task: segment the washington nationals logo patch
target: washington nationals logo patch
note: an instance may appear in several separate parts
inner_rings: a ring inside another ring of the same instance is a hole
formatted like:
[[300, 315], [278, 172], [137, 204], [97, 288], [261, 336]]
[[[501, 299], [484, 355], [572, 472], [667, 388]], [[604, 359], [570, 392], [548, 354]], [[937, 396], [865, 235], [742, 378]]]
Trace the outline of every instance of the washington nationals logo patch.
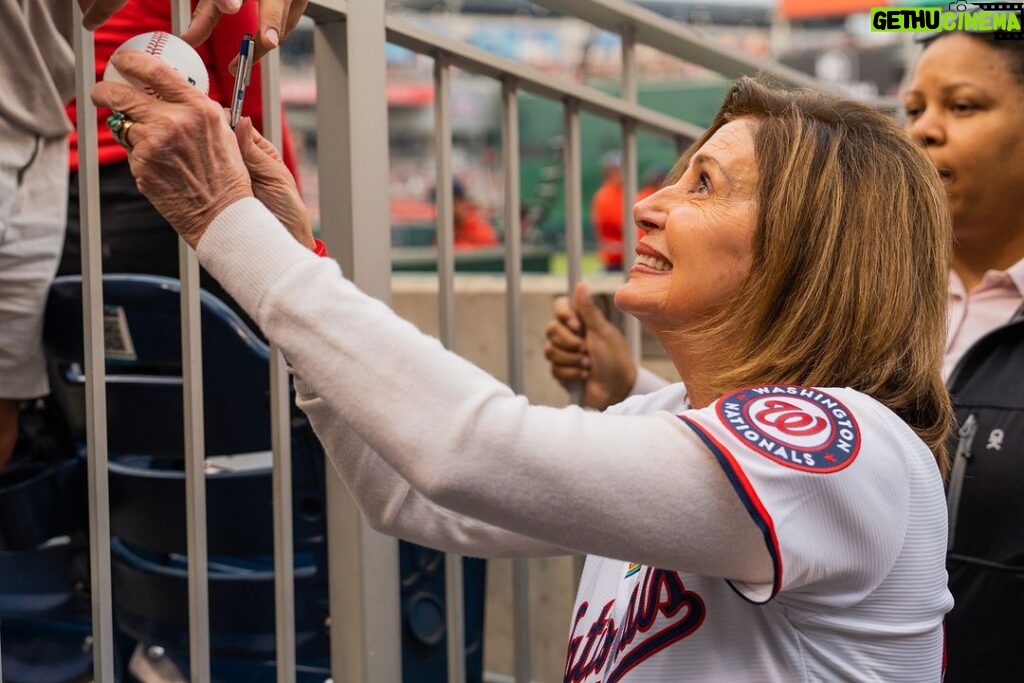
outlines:
[[718, 404], [717, 413], [722, 421], [734, 435], [754, 450], [779, 463], [792, 468], [815, 473], [835, 472], [848, 466], [855, 458], [860, 448], [861, 436], [858, 424], [849, 409], [835, 397], [815, 389], [795, 386], [773, 385], [742, 389], [722, 398]]

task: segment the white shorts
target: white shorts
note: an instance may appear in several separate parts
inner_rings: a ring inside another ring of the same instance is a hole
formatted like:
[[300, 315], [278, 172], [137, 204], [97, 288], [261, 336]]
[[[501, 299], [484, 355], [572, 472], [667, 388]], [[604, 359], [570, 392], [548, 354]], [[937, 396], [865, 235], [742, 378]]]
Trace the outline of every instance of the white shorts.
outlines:
[[54, 276], [62, 248], [66, 221], [68, 166], [68, 138], [41, 138], [34, 133], [16, 127], [0, 116], [0, 398], [26, 399], [46, 395], [48, 387], [42, 343], [43, 316], [49, 288]]

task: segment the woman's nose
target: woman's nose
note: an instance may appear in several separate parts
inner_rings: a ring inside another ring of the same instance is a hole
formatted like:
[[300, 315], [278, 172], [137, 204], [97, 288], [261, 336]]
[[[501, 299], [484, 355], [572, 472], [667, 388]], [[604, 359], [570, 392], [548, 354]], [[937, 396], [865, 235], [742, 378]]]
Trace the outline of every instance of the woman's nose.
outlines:
[[908, 133], [920, 144], [925, 147], [929, 147], [941, 144], [945, 141], [944, 129], [936, 115], [928, 112], [923, 112], [910, 122], [907, 127]]
[[641, 229], [645, 232], [664, 228], [667, 213], [660, 205], [659, 196], [663, 192], [659, 191], [645, 198], [634, 205], [633, 211], [634, 221], [637, 227]]

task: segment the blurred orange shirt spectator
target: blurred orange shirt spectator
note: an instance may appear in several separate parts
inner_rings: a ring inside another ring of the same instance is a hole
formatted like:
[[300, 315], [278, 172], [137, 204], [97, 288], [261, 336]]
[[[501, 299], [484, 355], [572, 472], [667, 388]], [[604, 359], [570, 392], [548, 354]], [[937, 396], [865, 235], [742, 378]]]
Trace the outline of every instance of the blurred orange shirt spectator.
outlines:
[[610, 271], [621, 270], [623, 266], [622, 233], [624, 214], [624, 201], [621, 175], [617, 170], [613, 173], [606, 171], [606, 179], [592, 199], [592, 218], [599, 247], [599, 256], [604, 268]]
[[[486, 220], [481, 209], [474, 200], [469, 197], [463, 184], [460, 180], [454, 178], [452, 189], [453, 202], [452, 206], [454, 223], [454, 248], [460, 250], [499, 246], [501, 242], [496, 229]], [[432, 203], [436, 202], [436, 189], [431, 189], [428, 199]]]

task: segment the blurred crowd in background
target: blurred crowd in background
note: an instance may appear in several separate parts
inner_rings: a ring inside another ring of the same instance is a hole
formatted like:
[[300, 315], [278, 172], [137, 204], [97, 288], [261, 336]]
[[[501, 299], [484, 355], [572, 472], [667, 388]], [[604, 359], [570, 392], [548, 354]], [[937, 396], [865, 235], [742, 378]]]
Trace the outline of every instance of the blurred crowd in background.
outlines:
[[[896, 93], [914, 51], [907, 34], [871, 33], [868, 13], [873, 2], [808, 2], [801, 0], [732, 0], [700, 4], [683, 0], [639, 0], [638, 5], [690, 25], [701, 34], [752, 56], [777, 60], [859, 98], [890, 98]], [[574, 18], [566, 18], [525, 0], [388, 0], [389, 12], [497, 55], [616, 94], [621, 80], [621, 38]], [[435, 176], [433, 60], [393, 45], [388, 46], [392, 242], [394, 247], [422, 247], [434, 244], [434, 206], [431, 200]], [[499, 87], [496, 82], [454, 70], [452, 94], [454, 175], [482, 218], [502, 234], [503, 194]], [[560, 251], [564, 244], [561, 104], [525, 93], [520, 95], [522, 217], [525, 243]], [[729, 82], [720, 76], [641, 45], [636, 51], [640, 104], [705, 127], [710, 121]], [[304, 21], [297, 34], [283, 46], [282, 95], [296, 143], [304, 191], [316, 222], [318, 218], [312, 24]], [[599, 236], [594, 199], [607, 174], [601, 160], [620, 149], [621, 133], [617, 124], [583, 113], [581, 119], [584, 248], [595, 255], [584, 263], [592, 271], [610, 263], [597, 256]], [[678, 154], [673, 141], [641, 133], [638, 137], [638, 187], [671, 166]]]

